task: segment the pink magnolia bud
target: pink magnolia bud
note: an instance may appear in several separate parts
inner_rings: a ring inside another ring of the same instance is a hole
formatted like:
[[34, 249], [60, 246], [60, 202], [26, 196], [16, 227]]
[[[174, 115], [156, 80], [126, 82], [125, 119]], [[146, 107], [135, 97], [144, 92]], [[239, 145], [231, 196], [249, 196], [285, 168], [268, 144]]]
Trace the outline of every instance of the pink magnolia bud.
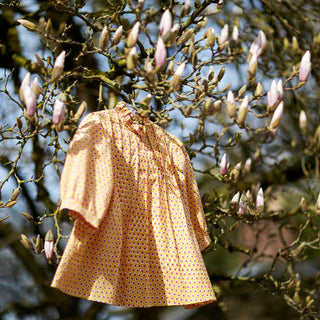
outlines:
[[264, 197], [263, 190], [264, 189], [260, 188], [257, 194], [256, 199], [256, 209], [260, 210], [258, 211], [263, 211], [264, 205]]
[[273, 111], [278, 105], [281, 100], [280, 97], [276, 82], [273, 80], [271, 84], [271, 86], [269, 92], [267, 93], [268, 105], [268, 109], [271, 111]]
[[101, 33], [99, 40], [99, 46], [103, 51], [106, 47], [109, 39], [109, 32], [107, 27], [105, 25]]
[[241, 127], [244, 123], [247, 115], [248, 110], [249, 100], [248, 96], [246, 95], [243, 100], [239, 108], [238, 118], [238, 122]]
[[279, 104], [280, 102], [281, 100], [282, 102], [283, 96], [283, 84], [281, 79], [280, 79], [277, 84], [278, 98]]
[[32, 83], [32, 90], [34, 94], [36, 99], [38, 99], [40, 94], [43, 92], [42, 88], [40, 87], [38, 77], [35, 77]]
[[171, 81], [170, 82], [170, 86], [171, 86], [173, 90], [177, 90], [179, 86], [181, 77], [182, 77], [183, 73], [185, 69], [185, 62], [184, 62], [178, 66], [175, 72]]
[[127, 41], [127, 45], [129, 48], [133, 47], [136, 43], [138, 39], [140, 30], [141, 23], [137, 21], [131, 30], [128, 37]]
[[305, 52], [305, 53], [301, 60], [299, 71], [299, 80], [302, 82], [306, 82], [311, 72], [311, 55], [309, 50]]
[[133, 70], [137, 64], [137, 59], [136, 55], [137, 55], [136, 47], [132, 47], [127, 57], [127, 67], [129, 70]]
[[54, 81], [58, 79], [59, 79], [63, 72], [65, 60], [65, 51], [62, 51], [58, 57], [56, 58], [53, 69], [52, 74], [52, 78]]
[[233, 27], [232, 36], [232, 41], [233, 39], [236, 43], [239, 39], [239, 30], [237, 26], [235, 26]]
[[44, 250], [45, 256], [48, 261], [51, 261], [53, 257], [54, 245], [54, 238], [51, 230], [50, 230], [46, 233], [45, 237], [44, 246]]
[[162, 38], [160, 37], [159, 37], [156, 48], [155, 53], [155, 66], [159, 68], [161, 70], [164, 66], [166, 62], [167, 58], [167, 50], [164, 42]]
[[166, 35], [166, 34], [172, 27], [172, 17], [169, 9], [168, 9], [162, 14], [159, 25], [160, 34], [162, 37]]
[[282, 101], [275, 110], [270, 123], [270, 129], [272, 130], [276, 129], [279, 125], [281, 118], [283, 114], [283, 108], [284, 106]]
[[257, 55], [254, 53], [251, 57], [250, 61], [249, 62], [249, 77], [251, 78], [255, 77], [255, 76], [257, 72], [258, 63], [257, 59]]
[[61, 100], [63, 98], [59, 97], [58, 98], [55, 102], [53, 110], [53, 116], [52, 121], [54, 125], [58, 125], [63, 121], [65, 114], [65, 110], [66, 106], [65, 101]]
[[239, 207], [239, 214], [242, 215], [244, 214], [247, 206], [247, 198], [245, 194], [243, 193], [240, 198]]
[[230, 203], [233, 203], [238, 204], [240, 197], [240, 192], [237, 192], [233, 197]]
[[37, 102], [36, 98], [32, 90], [29, 86], [25, 85], [22, 89], [24, 100], [25, 105], [26, 109], [26, 114], [29, 118], [30, 117], [34, 116], [35, 112], [36, 112]]
[[320, 209], [320, 194], [319, 192], [316, 205], [317, 209]]
[[229, 28], [228, 24], [225, 24], [221, 31], [221, 33], [218, 39], [219, 45], [220, 45], [226, 42], [228, 38]]
[[251, 45], [249, 52], [249, 61], [253, 54], [256, 54], [258, 58], [259, 57], [265, 48], [267, 44], [266, 38], [264, 32], [260, 30], [258, 35], [255, 39]]
[[28, 72], [25, 76], [21, 83], [19, 90], [19, 96], [21, 101], [24, 102], [23, 88], [26, 86], [30, 87], [31, 76], [32, 75]]
[[220, 164], [220, 174], [223, 175], [227, 174], [229, 165], [228, 163], [226, 154], [225, 153], [222, 157]]
[[65, 51], [62, 51], [56, 59], [54, 65], [54, 67], [60, 67], [64, 68], [65, 58]]
[[120, 41], [122, 36], [123, 30], [123, 26], [119, 26], [115, 32], [113, 36], [113, 40], [112, 41], [113, 45], [117, 45]]

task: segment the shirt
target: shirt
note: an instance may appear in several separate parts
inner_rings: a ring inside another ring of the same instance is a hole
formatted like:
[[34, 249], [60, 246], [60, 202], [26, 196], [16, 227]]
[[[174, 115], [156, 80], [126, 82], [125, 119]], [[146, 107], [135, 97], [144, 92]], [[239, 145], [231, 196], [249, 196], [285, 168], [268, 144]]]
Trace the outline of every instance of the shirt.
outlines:
[[68, 209], [70, 214], [75, 220], [74, 226], [51, 285], [68, 294], [91, 300], [120, 306], [141, 307], [183, 305], [187, 308], [193, 308], [216, 300], [201, 253], [210, 242], [200, 197], [190, 160], [182, 142], [166, 131], [146, 118], [141, 118], [142, 122], [135, 121], [134, 116], [125, 103], [121, 102], [113, 109], [90, 113], [82, 121], [70, 145], [62, 173], [60, 189], [61, 205], [60, 209]]

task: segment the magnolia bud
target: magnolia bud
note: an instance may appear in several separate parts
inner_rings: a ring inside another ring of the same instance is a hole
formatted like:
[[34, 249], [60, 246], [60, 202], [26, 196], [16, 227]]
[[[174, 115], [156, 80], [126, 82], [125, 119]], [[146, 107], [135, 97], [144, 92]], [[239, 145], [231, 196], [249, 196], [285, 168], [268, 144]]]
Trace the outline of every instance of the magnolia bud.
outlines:
[[137, 21], [131, 30], [128, 37], [127, 41], [127, 45], [129, 48], [133, 47], [136, 43], [137, 42], [140, 30], [141, 23]]
[[226, 108], [227, 113], [231, 119], [236, 117], [236, 108], [234, 95], [232, 91], [230, 90], [227, 95]]
[[22, 89], [24, 101], [26, 109], [25, 111], [26, 115], [26, 116], [30, 117], [34, 116], [35, 112], [36, 112], [37, 102], [36, 98], [32, 90], [29, 86], [24, 86]]
[[229, 204], [229, 209], [233, 211], [237, 210], [238, 208], [240, 196], [240, 192], [237, 192], [233, 197]]
[[38, 30], [37, 26], [33, 23], [27, 20], [22, 19], [18, 19], [17, 21], [30, 31], [34, 32], [38, 32]]
[[46, 233], [45, 237], [44, 246], [44, 250], [45, 256], [48, 261], [51, 261], [53, 257], [54, 243], [54, 239], [53, 234], [51, 230], [50, 230]]
[[304, 55], [301, 60], [299, 71], [299, 80], [302, 82], [306, 82], [311, 72], [311, 55], [309, 49]]
[[264, 209], [264, 197], [263, 190], [264, 189], [260, 188], [257, 194], [256, 199], [256, 208], [258, 212], [262, 212]]
[[162, 14], [159, 25], [160, 34], [162, 37], [166, 35], [167, 32], [169, 32], [172, 26], [172, 17], [169, 9], [168, 9]]
[[28, 72], [25, 76], [21, 83], [19, 90], [19, 96], [21, 101], [24, 102], [25, 102], [24, 97], [24, 88], [25, 86], [30, 87], [31, 76], [32, 75]]
[[224, 154], [221, 159], [220, 166], [220, 174], [222, 175], [226, 175], [228, 171], [229, 163], [228, 163], [226, 154]]
[[127, 67], [129, 70], [133, 70], [137, 64], [136, 51], [136, 47], [133, 47], [130, 51], [127, 57], [127, 59], [126, 64], [127, 62]]
[[219, 46], [220, 45], [221, 45], [227, 41], [228, 37], [229, 28], [228, 24], [225, 24], [221, 31], [221, 33], [218, 39]]
[[173, 90], [177, 90], [179, 86], [181, 77], [182, 77], [183, 73], [185, 69], [185, 62], [183, 62], [183, 63], [179, 65], [175, 72], [171, 81], [170, 80], [170, 85]]
[[214, 30], [213, 28], [209, 28], [206, 33], [207, 40], [207, 44], [212, 50], [215, 45], [215, 35]]
[[264, 33], [262, 32], [264, 31], [259, 31], [259, 33], [251, 45], [248, 56], [248, 61], [250, 61], [253, 54], [256, 54], [257, 58], [261, 55], [262, 52], [265, 48], [267, 44], [266, 38]]
[[162, 38], [160, 37], [159, 37], [155, 51], [155, 58], [154, 56], [155, 62], [155, 66], [159, 69], [161, 70], [164, 66], [166, 62], [167, 58], [167, 50], [164, 42]]
[[77, 120], [81, 118], [86, 111], [87, 109], [87, 103], [84, 101], [82, 101], [74, 117], [75, 120]]
[[44, 91], [42, 89], [39, 85], [39, 82], [38, 77], [35, 77], [32, 83], [32, 91], [36, 99], [38, 99], [40, 94]]
[[243, 100], [239, 108], [238, 118], [238, 122], [240, 126], [243, 126], [244, 123], [247, 115], [248, 110], [248, 106], [249, 100], [248, 96], [246, 95]]
[[244, 214], [247, 206], [247, 197], [244, 192], [243, 194], [242, 192], [241, 198], [240, 196], [239, 209], [239, 214], [242, 215]]
[[33, 249], [33, 245], [31, 241], [28, 238], [28, 237], [23, 234], [21, 234], [21, 238], [20, 241], [23, 245], [25, 248], [29, 249]]
[[113, 37], [112, 41], [113, 45], [117, 45], [120, 41], [122, 36], [123, 28], [122, 24], [121, 26], [118, 27], [113, 36]]
[[99, 46], [103, 51], [106, 47], [109, 39], [109, 32], [106, 26], [105, 25], [100, 36], [99, 41]]
[[256, 97], [261, 97], [263, 94], [263, 87], [261, 83], [259, 82], [258, 82], [256, 87], [255, 94]]
[[66, 105], [62, 95], [59, 95], [58, 99], [55, 101], [53, 111], [53, 115], [52, 120], [53, 124], [58, 126], [63, 120], [65, 115], [65, 111]]
[[268, 104], [268, 110], [273, 111], [278, 105], [281, 100], [280, 98], [278, 89], [275, 80], [273, 80], [271, 84], [270, 90], [269, 90], [267, 94]]
[[52, 80], [56, 80], [59, 79], [63, 72], [65, 60], [65, 51], [62, 51], [58, 57], [56, 58], [53, 69], [52, 74]]
[[270, 124], [270, 129], [272, 130], [276, 129], [279, 125], [283, 112], [283, 102], [281, 102], [276, 109], [272, 117]]
[[302, 131], [306, 131], [308, 126], [307, 119], [305, 111], [301, 110], [300, 112], [299, 119], [299, 124], [300, 128]]
[[319, 192], [316, 204], [316, 208], [319, 209], [320, 209], [320, 194]]
[[254, 78], [257, 72], [258, 61], [257, 60], [257, 55], [254, 53], [251, 58], [249, 62], [249, 76], [248, 74], [249, 79], [250, 79]]
[[233, 27], [232, 36], [232, 41], [233, 39], [236, 43], [239, 39], [239, 30], [237, 26], [235, 26]]

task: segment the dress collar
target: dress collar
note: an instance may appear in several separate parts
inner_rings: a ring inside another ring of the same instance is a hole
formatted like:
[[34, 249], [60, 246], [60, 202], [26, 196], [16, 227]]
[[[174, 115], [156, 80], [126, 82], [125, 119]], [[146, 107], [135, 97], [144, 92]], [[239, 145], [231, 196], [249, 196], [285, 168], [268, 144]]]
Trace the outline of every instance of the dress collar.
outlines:
[[150, 123], [149, 122], [149, 118], [147, 117], [141, 117], [138, 115], [134, 115], [128, 107], [127, 107], [125, 102], [121, 101], [122, 102], [118, 102], [115, 108], [116, 109], [118, 113], [120, 118], [124, 124], [128, 128], [135, 133], [139, 134], [143, 134], [145, 131], [145, 126]]

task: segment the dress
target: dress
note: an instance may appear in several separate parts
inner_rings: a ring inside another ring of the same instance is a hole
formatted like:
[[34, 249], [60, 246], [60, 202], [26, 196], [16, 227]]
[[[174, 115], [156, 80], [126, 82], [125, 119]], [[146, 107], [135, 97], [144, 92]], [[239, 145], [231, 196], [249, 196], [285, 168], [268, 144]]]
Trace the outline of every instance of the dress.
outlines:
[[133, 115], [122, 101], [114, 109], [90, 113], [82, 121], [71, 143], [62, 173], [60, 189], [61, 195], [61, 209], [68, 209], [70, 214], [75, 220], [73, 229], [51, 285], [70, 295], [119, 306], [140, 307], [183, 305], [187, 308], [193, 308], [216, 300], [203, 260], [201, 252], [210, 242], [198, 189], [188, 155], [182, 143], [175, 137], [157, 125], [145, 119], [143, 125], [133, 121]]

